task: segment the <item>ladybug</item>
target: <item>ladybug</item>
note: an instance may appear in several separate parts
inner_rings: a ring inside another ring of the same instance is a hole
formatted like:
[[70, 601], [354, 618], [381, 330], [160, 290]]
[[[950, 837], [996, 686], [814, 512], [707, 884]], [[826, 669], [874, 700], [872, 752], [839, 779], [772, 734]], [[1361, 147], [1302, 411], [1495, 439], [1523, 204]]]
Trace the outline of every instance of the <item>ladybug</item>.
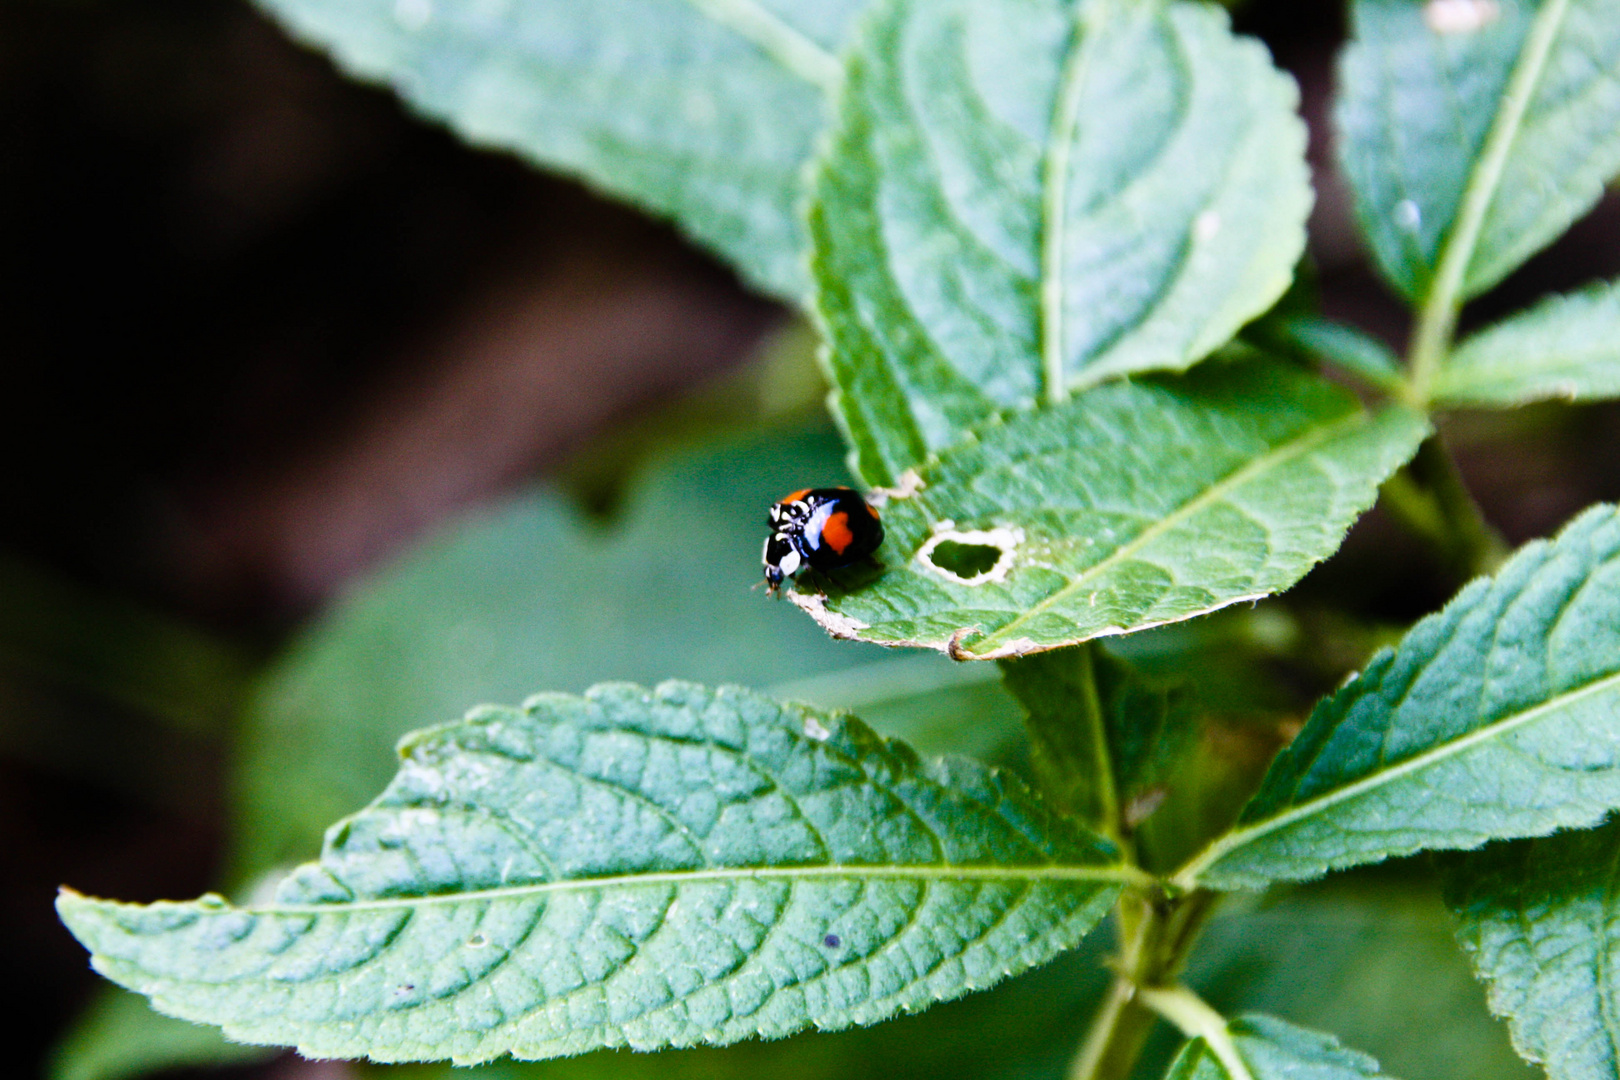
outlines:
[[823, 571], [849, 566], [872, 554], [880, 546], [884, 534], [878, 511], [857, 492], [847, 487], [801, 489], [782, 498], [771, 507], [768, 522], [772, 531], [765, 541], [763, 552], [764, 576], [769, 594], [776, 595], [785, 577], [791, 577], [806, 566]]

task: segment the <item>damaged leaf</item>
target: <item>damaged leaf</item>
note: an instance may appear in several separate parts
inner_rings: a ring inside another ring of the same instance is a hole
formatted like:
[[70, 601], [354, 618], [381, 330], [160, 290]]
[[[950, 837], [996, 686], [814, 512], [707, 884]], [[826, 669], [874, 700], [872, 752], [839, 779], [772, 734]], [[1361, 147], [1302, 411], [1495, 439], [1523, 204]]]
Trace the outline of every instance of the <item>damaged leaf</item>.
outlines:
[[[1011, 657], [1174, 622], [1285, 589], [1338, 548], [1348, 527], [1374, 501], [1379, 485], [1412, 454], [1429, 428], [1423, 416], [1395, 405], [1370, 414], [1347, 392], [1285, 363], [1253, 357], [1203, 365], [1187, 375], [1102, 385], [1056, 408], [999, 421], [919, 472], [916, 494], [889, 500], [883, 516], [887, 536], [873, 564], [828, 576], [805, 575], [790, 597], [833, 635], [883, 644], [930, 647], [964, 660]], [[945, 542], [997, 547], [1001, 553], [991, 569], [965, 579], [932, 557]]]

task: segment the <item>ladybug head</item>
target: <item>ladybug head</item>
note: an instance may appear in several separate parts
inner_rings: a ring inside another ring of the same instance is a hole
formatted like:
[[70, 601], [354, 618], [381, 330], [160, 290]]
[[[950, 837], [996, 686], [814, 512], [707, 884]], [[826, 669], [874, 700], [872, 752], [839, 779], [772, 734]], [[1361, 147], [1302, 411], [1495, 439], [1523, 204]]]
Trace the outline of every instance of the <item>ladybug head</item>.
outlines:
[[784, 533], [773, 533], [765, 542], [763, 553], [764, 576], [768, 591], [774, 594], [778, 591], [784, 579], [793, 575], [801, 568], [802, 558], [796, 545]]

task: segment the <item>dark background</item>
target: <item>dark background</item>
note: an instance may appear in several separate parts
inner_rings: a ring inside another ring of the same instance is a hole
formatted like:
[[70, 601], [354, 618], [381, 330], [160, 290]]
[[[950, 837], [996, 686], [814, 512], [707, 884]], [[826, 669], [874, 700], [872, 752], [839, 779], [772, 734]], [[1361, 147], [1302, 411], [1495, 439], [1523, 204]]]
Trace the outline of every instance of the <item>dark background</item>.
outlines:
[[[12, 994], [4, 1016], [7, 1071], [32, 1076], [97, 981], [49, 905], [58, 883], [133, 900], [196, 895], [213, 883], [222, 845], [221, 756], [217, 725], [190, 735], [152, 726], [116, 655], [118, 634], [178, 635], [213, 659], [227, 688], [351, 582], [430, 526], [561, 466], [594, 435], [746, 361], [787, 312], [742, 290], [727, 270], [683, 243], [672, 229], [410, 118], [388, 93], [347, 82], [241, 2], [14, 0], [0, 8], [0, 461], [0, 969]], [[1514, 542], [1547, 532], [1588, 502], [1620, 496], [1620, 413], [1605, 405], [1453, 419], [1447, 433], [1492, 521]], [[1239, 27], [1262, 36], [1302, 84], [1319, 191], [1311, 238], [1326, 311], [1400, 345], [1406, 315], [1368, 270], [1325, 137], [1333, 57], [1344, 32], [1338, 5], [1256, 1], [1241, 9]], [[1375, 513], [1300, 591], [1385, 619], [1409, 619], [1439, 604], [1452, 587], [1426, 555]], [[1620, 203], [1614, 198], [1468, 314], [1473, 322], [1620, 269]], [[199, 714], [227, 714], [231, 691], [201, 689], [184, 703]], [[335, 1071], [285, 1058], [231, 1075]]]

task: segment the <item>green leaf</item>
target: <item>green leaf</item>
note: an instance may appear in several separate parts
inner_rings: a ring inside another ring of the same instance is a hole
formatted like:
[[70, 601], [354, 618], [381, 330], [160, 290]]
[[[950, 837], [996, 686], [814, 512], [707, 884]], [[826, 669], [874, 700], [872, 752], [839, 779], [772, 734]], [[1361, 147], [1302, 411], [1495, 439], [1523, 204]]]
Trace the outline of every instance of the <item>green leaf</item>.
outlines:
[[1511, 406], [1549, 398], [1577, 401], [1620, 396], [1620, 283], [1608, 283], [1570, 295], [1549, 297], [1534, 307], [1468, 338], [1452, 353], [1437, 378], [1433, 399], [1441, 405]]
[[1342, 59], [1337, 119], [1341, 165], [1351, 184], [1361, 225], [1383, 274], [1411, 299], [1424, 298], [1449, 244], [1458, 244], [1456, 289], [1460, 299], [1483, 292], [1557, 237], [1599, 200], [1606, 181], [1620, 171], [1620, 3], [1615, 0], [1486, 0], [1420, 3], [1416, 0], [1357, 0], [1353, 6], [1354, 40]]
[[837, 50], [863, 0], [818, 0], [813, 5], [774, 0], [528, 0], [515, 3], [468, 3], [445, 0], [259, 0], [298, 37], [328, 50], [352, 76], [391, 85], [415, 110], [443, 122], [474, 144], [509, 150], [540, 166], [578, 176], [593, 186], [674, 221], [692, 237], [727, 258], [752, 283], [782, 298], [801, 300], [809, 289], [803, 262], [808, 245], [800, 218], [804, 169], [828, 115], [827, 97], [841, 81]]
[[835, 134], [816, 178], [810, 218], [819, 309], [829, 336], [836, 409], [852, 441], [858, 470], [870, 484], [887, 484], [994, 413], [1061, 401], [1072, 390], [1124, 372], [1185, 368], [1214, 350], [1283, 293], [1304, 243], [1304, 222], [1311, 201], [1295, 87], [1257, 43], [1232, 36], [1225, 13], [1206, 4], [1120, 5], [1102, 0], [884, 0], [856, 34]]
[[49, 1073], [50, 1080], [123, 1080], [165, 1070], [244, 1064], [262, 1061], [271, 1055], [264, 1049], [226, 1041], [217, 1028], [190, 1023], [154, 1012], [143, 996], [103, 984], [103, 990], [52, 1055]]
[[[610, 526], [590, 520], [550, 489], [537, 490], [447, 530], [351, 590], [345, 601], [299, 638], [264, 678], [244, 717], [235, 778], [234, 883], [311, 857], [327, 824], [368, 801], [391, 776], [391, 748], [404, 733], [461, 713], [473, 702], [518, 699], [536, 685], [575, 692], [609, 678], [651, 682], [668, 677], [779, 686], [783, 696], [825, 706], [856, 707], [883, 732], [904, 737], [920, 749], [993, 755], [1021, 731], [1019, 708], [994, 681], [962, 694], [951, 690], [970, 677], [942, 657], [906, 656], [832, 641], [787, 605], [768, 602], [757, 590], [766, 508], [782, 494], [808, 484], [844, 481], [840, 444], [828, 425], [737, 433], [709, 444], [664, 451], [660, 463], [632, 481], [620, 514]], [[694, 507], [701, 508], [704, 543], [670, 542], [690, 529]]]
[[1332, 1036], [1303, 1029], [1268, 1016], [1250, 1015], [1230, 1020], [1223, 1034], [1239, 1057], [1246, 1075], [1225, 1063], [1204, 1037], [1191, 1040], [1170, 1068], [1165, 1080], [1364, 1080], [1381, 1076], [1377, 1062], [1367, 1055], [1345, 1048]]
[[1492, 1011], [1507, 1018], [1516, 1048], [1527, 1060], [1543, 1064], [1551, 1080], [1596, 1080], [1620, 1074], [1620, 1029], [1614, 1020], [1620, 1007], [1620, 982], [1612, 968], [1620, 915], [1615, 883], [1620, 874], [1620, 820], [1612, 820], [1600, 828], [1493, 845], [1449, 862], [1447, 900], [1459, 918], [1459, 936], [1488, 987]]
[[1396, 649], [1380, 651], [1359, 676], [1317, 706], [1296, 741], [1280, 755], [1236, 827], [1183, 869], [1181, 882], [1223, 889], [1261, 887], [1275, 880], [1312, 878], [1329, 870], [1427, 849], [1472, 849], [1490, 840], [1547, 834], [1564, 827], [1592, 825], [1620, 802], [1620, 509], [1598, 505], [1576, 519], [1554, 540], [1527, 544], [1494, 577], [1476, 580], [1440, 612], [1419, 622]]
[[321, 860], [293, 871], [269, 903], [237, 909], [218, 897], [137, 906], [62, 893], [58, 911], [107, 977], [150, 996], [160, 1011], [220, 1026], [237, 1041], [296, 1045], [306, 1056], [479, 1062], [503, 1055], [538, 1059], [610, 1046], [655, 1049], [873, 1022], [989, 985], [1073, 946], [1099, 919], [1131, 875], [1104, 842], [1052, 815], [1014, 779], [960, 758], [922, 764], [904, 744], [882, 741], [857, 720], [776, 702], [746, 690], [670, 682], [653, 690], [608, 683], [582, 697], [542, 693], [519, 709], [489, 707], [402, 741], [400, 774], [369, 808], [330, 829]]
[[1403, 383], [1399, 361], [1384, 343], [1352, 327], [1313, 314], [1264, 319], [1254, 326], [1264, 329], [1267, 346], [1287, 351], [1285, 355], [1300, 353], [1313, 359], [1323, 359], [1354, 375], [1366, 383], [1389, 393], [1397, 393]]
[[1532, 1070], [1515, 1055], [1504, 1028], [1487, 1011], [1484, 992], [1455, 941], [1453, 917], [1441, 901], [1427, 860], [1412, 860], [1332, 877], [1306, 886], [1276, 888], [1263, 897], [1239, 894], [1221, 905], [1190, 959], [1186, 981], [1223, 1013], [1266, 1012], [1281, 1014], [1302, 1025], [1330, 1032], [1377, 1057], [1390, 1074], [1402, 1077], [1453, 1077], [1471, 1080], [1532, 1080]]
[[1196, 746], [1201, 727], [1191, 693], [1183, 686], [1164, 687], [1151, 684], [1126, 664], [1093, 647], [1081, 646], [1000, 663], [1007, 686], [1027, 708], [1033, 763], [1041, 788], [1061, 809], [1075, 814], [1097, 831], [1117, 841], [1125, 840], [1167, 794], [1165, 785], [1187, 752]]
[[[1370, 415], [1345, 391], [1287, 364], [1253, 359], [1205, 365], [1185, 376], [1108, 384], [1051, 409], [988, 425], [973, 439], [921, 470], [917, 493], [889, 499], [883, 516], [887, 537], [876, 557], [885, 569], [859, 568], [827, 578], [807, 574], [790, 597], [837, 637], [945, 650], [958, 659], [1010, 657], [1177, 621], [1287, 588], [1338, 547], [1350, 523], [1374, 501], [1379, 483], [1411, 455], [1429, 427], [1421, 414], [1394, 406]], [[971, 576], [959, 559], [992, 556], [995, 564]]]

